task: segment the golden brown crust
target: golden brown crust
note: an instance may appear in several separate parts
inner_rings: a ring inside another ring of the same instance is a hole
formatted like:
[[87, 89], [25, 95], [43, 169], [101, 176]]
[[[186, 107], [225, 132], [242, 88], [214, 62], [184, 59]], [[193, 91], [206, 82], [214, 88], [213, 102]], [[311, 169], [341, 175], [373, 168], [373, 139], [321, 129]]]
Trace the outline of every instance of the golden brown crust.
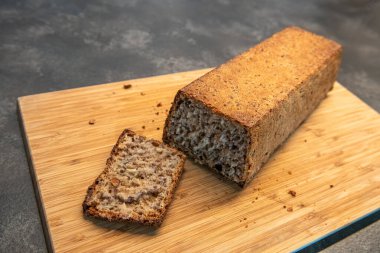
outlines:
[[[91, 205], [90, 201], [91, 197], [95, 190], [100, 178], [105, 175], [111, 164], [114, 157], [118, 155], [119, 149], [119, 144], [124, 140], [125, 135], [134, 136], [138, 134], [129, 129], [125, 129], [119, 137], [110, 154], [110, 156], [107, 160], [106, 167], [102, 173], [98, 176], [93, 184], [88, 188], [85, 199], [82, 205], [83, 209], [84, 215], [98, 218], [109, 221], [130, 222], [146, 225], [159, 226], [162, 222], [164, 217], [171, 202], [176, 188], [179, 182], [181, 176], [184, 169], [184, 165], [186, 157], [183, 153], [165, 144], [163, 144], [165, 148], [169, 149], [179, 156], [181, 159], [175, 170], [175, 174], [173, 176], [172, 182], [168, 191], [167, 196], [164, 207], [161, 211], [160, 215], [156, 216], [150, 216], [144, 217], [138, 216], [128, 217], [119, 212], [106, 211], [98, 210], [95, 206]], [[148, 139], [144, 137], [145, 140], [161, 144], [161, 142], [152, 139]]]
[[[180, 92], [203, 103], [216, 113], [221, 114], [249, 128], [253, 126], [281, 100], [285, 98], [285, 94], [300, 86], [304, 80], [312, 76], [327, 64], [326, 59], [333, 57], [338, 53], [342, 51], [342, 47], [338, 43], [296, 27], [288, 27], [238, 56], [223, 64], [181, 89]], [[296, 66], [293, 62], [297, 62]]]

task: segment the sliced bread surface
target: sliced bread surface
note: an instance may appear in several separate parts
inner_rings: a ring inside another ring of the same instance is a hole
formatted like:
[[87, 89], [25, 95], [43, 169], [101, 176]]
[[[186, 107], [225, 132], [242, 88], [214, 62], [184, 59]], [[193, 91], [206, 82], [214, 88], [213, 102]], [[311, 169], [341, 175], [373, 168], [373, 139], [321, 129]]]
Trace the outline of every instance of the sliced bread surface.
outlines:
[[105, 219], [109, 221], [117, 221], [134, 222], [149, 225], [160, 225], [171, 201], [176, 187], [184, 168], [185, 156], [180, 152], [158, 141], [146, 138], [137, 134], [129, 129], [125, 129], [114, 146], [110, 155], [107, 161], [105, 170], [100, 174], [92, 185], [88, 188], [87, 195], [83, 204], [83, 210], [85, 215]]

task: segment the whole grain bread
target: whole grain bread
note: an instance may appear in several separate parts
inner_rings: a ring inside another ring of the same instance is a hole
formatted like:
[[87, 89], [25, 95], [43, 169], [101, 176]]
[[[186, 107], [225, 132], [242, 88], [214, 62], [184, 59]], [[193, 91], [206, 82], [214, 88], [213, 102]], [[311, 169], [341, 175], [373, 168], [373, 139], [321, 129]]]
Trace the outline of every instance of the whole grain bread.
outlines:
[[206, 165], [218, 173], [242, 186], [246, 185], [260, 169], [270, 156], [307, 117], [327, 95], [328, 91], [332, 89], [341, 61], [342, 48], [338, 43], [296, 27], [289, 27], [218, 67], [178, 91], [166, 121], [163, 137], [164, 142], [182, 151], [197, 162]]
[[99, 175], [95, 181], [88, 189], [87, 194], [83, 203], [83, 210], [85, 215], [105, 219], [109, 221], [120, 221], [133, 222], [150, 225], [160, 225], [162, 221], [173, 196], [174, 192], [184, 168], [185, 156], [184, 154], [160, 142], [140, 136], [128, 129], [125, 129], [114, 146], [110, 155], [107, 161], [105, 170]]

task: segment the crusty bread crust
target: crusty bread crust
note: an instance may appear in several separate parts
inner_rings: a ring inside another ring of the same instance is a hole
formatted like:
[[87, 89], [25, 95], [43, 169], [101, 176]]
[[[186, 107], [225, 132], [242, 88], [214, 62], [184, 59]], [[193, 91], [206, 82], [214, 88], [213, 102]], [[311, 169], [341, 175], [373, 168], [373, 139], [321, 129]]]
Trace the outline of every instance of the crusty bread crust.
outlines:
[[[125, 129], [119, 137], [110, 154], [110, 156], [107, 160], [106, 167], [103, 172], [99, 175], [93, 184], [88, 188], [86, 196], [84, 201], [82, 205], [83, 209], [84, 215], [98, 218], [109, 221], [129, 222], [141, 224], [146, 225], [159, 226], [162, 222], [164, 217], [171, 202], [176, 188], [179, 183], [180, 178], [184, 169], [184, 165], [186, 157], [183, 153], [169, 146], [165, 145], [165, 148], [169, 149], [174, 153], [181, 157], [180, 163], [176, 166], [175, 172], [173, 176], [173, 180], [168, 189], [167, 196], [164, 207], [159, 215], [155, 216], [150, 216], [140, 217], [136, 215], [128, 217], [119, 212], [115, 212], [109, 211], [98, 210], [95, 206], [91, 205], [90, 200], [95, 191], [100, 178], [105, 175], [110, 168], [112, 161], [118, 153], [118, 149], [119, 145], [123, 140], [126, 135], [133, 136], [138, 134], [129, 129]], [[150, 139], [145, 140], [160, 143], [159, 141]]]
[[178, 91], [166, 121], [163, 136], [164, 142], [181, 149], [169, 134], [171, 118], [182, 98], [186, 97], [202, 104], [215, 114], [219, 115], [227, 120], [235, 122], [244, 127], [249, 133], [250, 144], [246, 154], [245, 173], [243, 180], [237, 183], [241, 186], [246, 185], [266, 162], [270, 156], [311, 113], [327, 95], [332, 88], [341, 62], [342, 48], [338, 43], [296, 27], [289, 27], [276, 34], [259, 44], [209, 72]]

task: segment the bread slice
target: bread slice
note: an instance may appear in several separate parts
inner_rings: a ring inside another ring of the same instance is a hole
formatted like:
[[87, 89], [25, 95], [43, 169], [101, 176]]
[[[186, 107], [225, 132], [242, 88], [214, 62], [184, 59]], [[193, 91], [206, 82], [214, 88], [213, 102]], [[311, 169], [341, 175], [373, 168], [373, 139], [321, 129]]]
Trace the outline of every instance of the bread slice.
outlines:
[[165, 124], [163, 140], [168, 144], [179, 149], [199, 163], [206, 165], [226, 178], [242, 186], [246, 185], [260, 169], [277, 147], [283, 143], [292, 132], [296, 129], [327, 95], [328, 91], [332, 89], [340, 65], [342, 49], [338, 43], [296, 27], [289, 27], [206, 74], [178, 91]]
[[174, 191], [184, 168], [185, 155], [178, 151], [160, 142], [140, 136], [126, 128], [121, 135], [113, 148], [110, 156], [107, 161], [105, 170], [101, 173], [92, 185], [88, 188], [87, 195], [83, 204], [83, 210], [85, 215], [92, 216], [112, 221], [120, 221], [133, 222], [150, 225], [160, 225], [172, 199]]

